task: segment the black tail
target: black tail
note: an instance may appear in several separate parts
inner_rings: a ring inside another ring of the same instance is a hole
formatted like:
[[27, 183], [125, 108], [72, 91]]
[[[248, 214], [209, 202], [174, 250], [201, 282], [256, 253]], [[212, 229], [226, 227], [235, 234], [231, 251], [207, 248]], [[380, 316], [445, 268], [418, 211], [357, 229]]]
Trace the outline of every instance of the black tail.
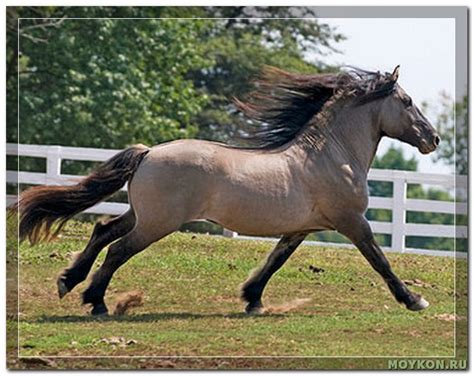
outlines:
[[[21, 193], [18, 202], [10, 208], [11, 212], [18, 211], [19, 217], [19, 236], [21, 241], [27, 238], [33, 244], [42, 240], [47, 240], [56, 235], [70, 218], [105, 199], [124, 186], [127, 181], [132, 177], [142, 160], [150, 149], [143, 145], [135, 145], [119, 153], [101, 165], [88, 176], [76, 184], [69, 186], [39, 186], [33, 187]], [[52, 226], [57, 223], [55, 230], [51, 235]]]

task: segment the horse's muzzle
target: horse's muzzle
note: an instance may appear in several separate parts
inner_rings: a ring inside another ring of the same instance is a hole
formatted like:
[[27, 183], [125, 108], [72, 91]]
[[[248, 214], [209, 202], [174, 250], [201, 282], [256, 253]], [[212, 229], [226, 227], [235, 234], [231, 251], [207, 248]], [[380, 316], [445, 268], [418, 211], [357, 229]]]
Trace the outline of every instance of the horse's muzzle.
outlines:
[[426, 139], [421, 140], [421, 141], [418, 147], [419, 151], [423, 154], [428, 154], [436, 150], [441, 140], [438, 134], [435, 134], [430, 137], [432, 139], [429, 141], [424, 140]]

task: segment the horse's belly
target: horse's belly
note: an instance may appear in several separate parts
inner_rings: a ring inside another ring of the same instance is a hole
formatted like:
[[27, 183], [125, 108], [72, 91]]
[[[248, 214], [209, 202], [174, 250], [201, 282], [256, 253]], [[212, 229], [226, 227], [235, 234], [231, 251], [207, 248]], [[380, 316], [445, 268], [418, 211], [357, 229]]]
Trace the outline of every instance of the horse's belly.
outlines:
[[245, 199], [239, 199], [228, 197], [227, 202], [211, 212], [207, 213], [206, 219], [210, 219], [220, 224], [226, 228], [244, 235], [257, 235], [262, 236], [298, 232], [304, 230], [316, 229], [321, 226], [324, 226], [322, 222], [318, 225], [318, 213], [311, 210], [295, 204], [290, 201], [284, 202], [254, 197], [249, 197]]

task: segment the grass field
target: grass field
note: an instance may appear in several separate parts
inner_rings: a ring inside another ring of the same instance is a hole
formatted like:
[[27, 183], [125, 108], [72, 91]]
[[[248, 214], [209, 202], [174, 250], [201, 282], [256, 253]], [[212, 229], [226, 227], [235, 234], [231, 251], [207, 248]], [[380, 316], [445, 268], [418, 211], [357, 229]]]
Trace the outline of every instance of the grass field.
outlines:
[[[126, 315], [97, 318], [88, 315], [89, 308], [80, 305], [80, 292], [86, 287], [85, 282], [60, 301], [57, 296], [55, 280], [59, 272], [69, 263], [72, 253], [83, 249], [91, 230], [90, 225], [72, 221], [58, 241], [32, 247], [24, 242], [20, 248], [19, 292], [16, 289], [16, 252], [15, 229], [10, 225], [8, 248], [9, 253], [8, 338], [9, 364], [12, 368], [253, 368], [387, 368], [387, 358], [373, 357], [450, 357], [454, 354], [455, 340], [454, 326], [458, 326], [456, 357], [465, 357], [465, 337], [459, 329], [466, 326], [466, 294], [467, 262], [458, 260], [455, 290], [455, 260], [451, 258], [393, 254], [387, 255], [400, 277], [412, 284], [411, 289], [421, 294], [432, 304], [426, 311], [411, 312], [395, 302], [383, 282], [357, 251], [309, 246], [302, 246], [270, 282], [264, 296], [264, 304], [276, 306], [300, 297], [310, 300], [289, 312], [250, 316], [243, 314], [244, 305], [239, 298], [238, 286], [244, 281], [251, 270], [261, 263], [273, 245], [268, 242], [234, 240], [216, 236], [175, 233], [138, 255], [116, 273], [105, 298], [112, 311], [118, 294], [138, 289], [144, 293], [144, 305], [130, 310]], [[19, 325], [17, 329], [16, 300], [17, 291], [19, 298]], [[16, 336], [18, 328], [18, 353], [23, 358], [17, 359]], [[317, 273], [310, 265], [324, 270]], [[102, 253], [96, 265], [104, 259]]]

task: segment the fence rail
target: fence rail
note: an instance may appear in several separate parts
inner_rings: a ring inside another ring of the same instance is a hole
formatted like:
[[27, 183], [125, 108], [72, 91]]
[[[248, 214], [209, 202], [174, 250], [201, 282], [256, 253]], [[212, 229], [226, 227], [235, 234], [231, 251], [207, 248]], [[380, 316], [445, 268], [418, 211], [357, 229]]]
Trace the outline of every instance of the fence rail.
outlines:
[[[406, 171], [370, 169], [368, 177], [372, 181], [393, 182], [393, 197], [369, 197], [369, 209], [387, 209], [392, 211], [392, 222], [386, 222], [370, 221], [374, 233], [391, 235], [392, 241], [390, 249], [395, 251], [404, 252], [448, 254], [438, 251], [408, 249], [405, 244], [407, 236], [423, 236], [447, 238], [467, 238], [468, 226], [459, 226], [435, 224], [406, 223], [406, 211], [467, 215], [467, 202], [452, 202], [417, 199], [407, 199], [407, 184], [426, 184], [440, 186], [447, 190], [455, 190], [457, 185], [467, 187], [467, 176], [425, 173]], [[46, 159], [46, 172], [7, 171], [6, 179], [7, 183], [63, 185], [74, 184], [82, 176], [61, 174], [61, 165], [63, 160], [86, 161], [105, 161], [115, 154], [120, 150], [70, 147], [42, 145], [7, 144], [7, 155], [14, 156], [33, 157]], [[88, 213], [116, 215], [121, 214], [127, 210], [128, 204], [113, 202], [103, 202], [87, 210]], [[224, 235], [234, 237], [240, 235], [224, 229]], [[16, 196], [8, 195], [6, 202], [10, 203], [16, 200]]]

